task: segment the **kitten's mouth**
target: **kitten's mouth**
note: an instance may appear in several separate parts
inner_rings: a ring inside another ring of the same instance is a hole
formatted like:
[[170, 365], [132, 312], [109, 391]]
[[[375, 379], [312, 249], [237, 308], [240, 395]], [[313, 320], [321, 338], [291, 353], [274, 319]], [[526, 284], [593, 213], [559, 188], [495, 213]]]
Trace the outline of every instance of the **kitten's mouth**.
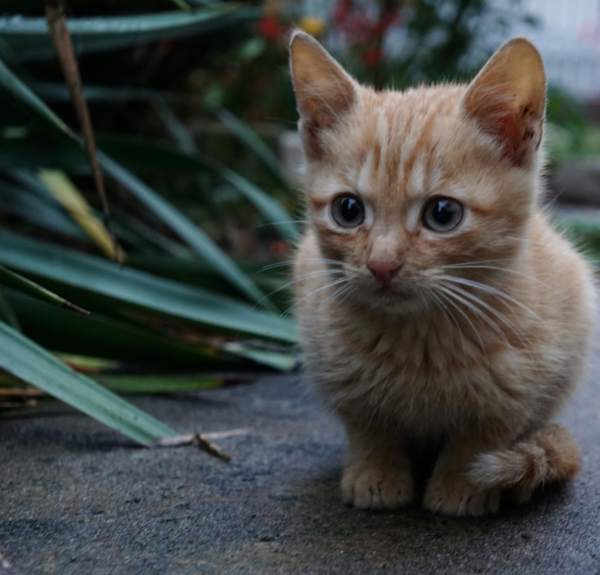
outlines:
[[410, 285], [395, 285], [386, 284], [376, 286], [376, 293], [384, 304], [390, 305], [399, 301], [397, 300], [404, 300], [411, 299], [414, 295], [414, 290], [410, 289]]

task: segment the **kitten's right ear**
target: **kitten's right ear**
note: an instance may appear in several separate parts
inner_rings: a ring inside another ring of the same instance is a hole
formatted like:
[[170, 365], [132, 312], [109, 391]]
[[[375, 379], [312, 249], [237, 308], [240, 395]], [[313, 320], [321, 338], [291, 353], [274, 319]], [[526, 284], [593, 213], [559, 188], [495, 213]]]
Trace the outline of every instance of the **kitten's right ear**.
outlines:
[[356, 83], [316, 40], [306, 33], [297, 31], [293, 34], [290, 45], [291, 61], [291, 70], [300, 116], [300, 130], [304, 141], [306, 154], [312, 159], [318, 159], [323, 152], [319, 137], [321, 131], [335, 126], [347, 112], [355, 106], [359, 98]]

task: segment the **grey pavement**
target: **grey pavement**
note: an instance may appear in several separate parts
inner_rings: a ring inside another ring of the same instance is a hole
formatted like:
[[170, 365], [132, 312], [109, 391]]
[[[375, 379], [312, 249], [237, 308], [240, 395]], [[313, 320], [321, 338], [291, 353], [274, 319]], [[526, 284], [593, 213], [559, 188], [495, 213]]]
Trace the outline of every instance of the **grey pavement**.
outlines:
[[416, 507], [398, 512], [365, 512], [346, 507], [340, 502], [339, 483], [346, 443], [340, 424], [321, 407], [298, 376], [270, 377], [248, 385], [188, 394], [136, 399], [136, 403], [183, 433], [251, 428], [251, 432], [217, 441], [233, 458], [228, 465], [192, 448], [142, 450], [118, 434], [58, 403], [47, 407], [35, 416], [0, 419], [0, 551], [22, 575], [48, 574], [345, 573], [455, 574], [464, 573], [600, 574], [600, 387], [597, 376], [599, 362], [595, 359], [588, 381], [565, 411], [563, 419], [581, 442], [584, 470], [569, 487], [540, 494], [533, 503], [521, 508], [505, 508], [498, 516], [480, 519], [453, 519], [435, 516]]

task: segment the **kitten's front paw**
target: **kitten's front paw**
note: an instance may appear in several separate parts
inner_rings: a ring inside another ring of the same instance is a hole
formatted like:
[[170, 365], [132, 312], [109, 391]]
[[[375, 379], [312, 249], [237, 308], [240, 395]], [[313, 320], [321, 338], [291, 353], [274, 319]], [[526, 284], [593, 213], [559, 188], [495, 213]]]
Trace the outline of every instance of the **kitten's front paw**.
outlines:
[[482, 489], [473, 487], [462, 477], [457, 474], [431, 479], [427, 487], [423, 504], [426, 509], [438, 513], [455, 516], [478, 516], [497, 512], [500, 504], [500, 488]]
[[365, 465], [352, 468], [345, 471], [342, 481], [342, 490], [344, 502], [359, 508], [375, 510], [388, 509], [397, 509], [411, 503], [414, 498], [414, 481], [409, 471], [390, 467], [378, 467], [371, 465]]

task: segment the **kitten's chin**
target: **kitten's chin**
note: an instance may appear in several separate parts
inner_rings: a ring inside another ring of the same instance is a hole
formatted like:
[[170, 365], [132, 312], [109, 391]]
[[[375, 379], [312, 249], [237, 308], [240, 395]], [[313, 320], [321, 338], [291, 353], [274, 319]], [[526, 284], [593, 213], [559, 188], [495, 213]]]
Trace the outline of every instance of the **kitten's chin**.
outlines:
[[416, 291], [412, 291], [405, 290], [401, 291], [386, 289], [381, 289], [374, 291], [365, 291], [360, 294], [360, 299], [372, 309], [388, 314], [399, 315], [404, 315], [418, 311], [423, 308], [423, 299]]

